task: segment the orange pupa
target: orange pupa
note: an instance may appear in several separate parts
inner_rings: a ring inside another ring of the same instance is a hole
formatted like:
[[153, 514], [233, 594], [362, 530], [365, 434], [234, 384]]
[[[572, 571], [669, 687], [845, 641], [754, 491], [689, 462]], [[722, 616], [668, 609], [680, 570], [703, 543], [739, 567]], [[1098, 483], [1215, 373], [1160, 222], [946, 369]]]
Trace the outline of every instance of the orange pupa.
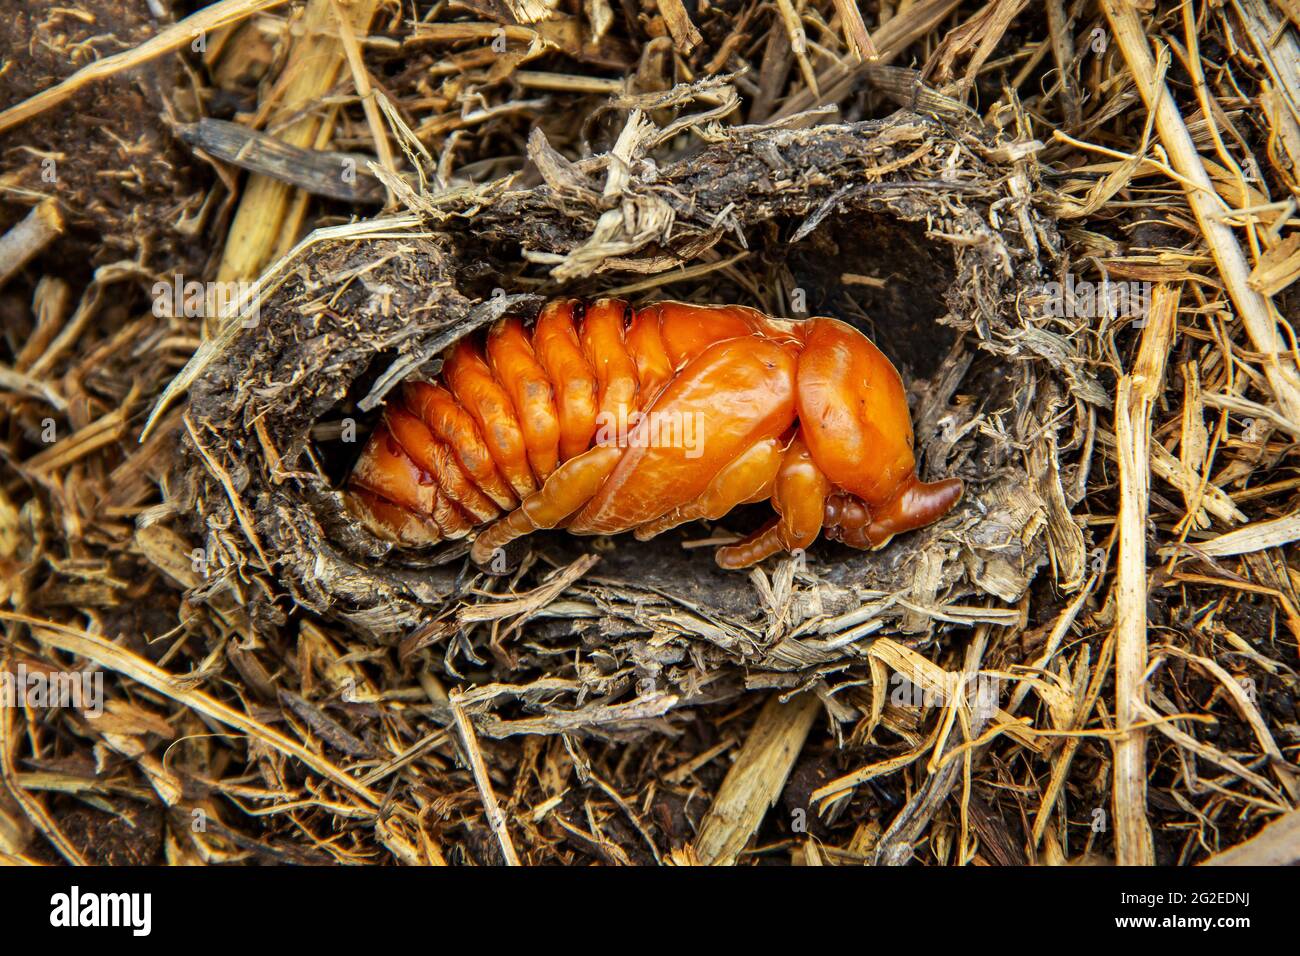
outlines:
[[743, 569], [779, 552], [808, 548], [820, 534], [860, 549], [879, 549], [895, 535], [927, 525], [947, 513], [963, 495], [959, 478], [922, 483], [916, 474], [911, 421], [901, 378], [889, 360], [863, 333], [835, 319], [778, 320], [746, 307], [663, 302], [636, 309], [619, 299], [549, 301], [530, 329], [515, 317], [495, 322], [482, 344], [465, 338], [450, 350], [437, 381], [408, 381], [389, 405], [352, 471], [346, 494], [350, 510], [377, 536], [414, 549], [475, 534], [470, 557], [482, 565], [509, 542], [537, 530], [562, 528], [579, 535], [632, 533], [642, 541], [689, 521], [719, 519], [739, 505], [770, 500], [776, 516], [752, 534], [715, 552], [721, 568]]

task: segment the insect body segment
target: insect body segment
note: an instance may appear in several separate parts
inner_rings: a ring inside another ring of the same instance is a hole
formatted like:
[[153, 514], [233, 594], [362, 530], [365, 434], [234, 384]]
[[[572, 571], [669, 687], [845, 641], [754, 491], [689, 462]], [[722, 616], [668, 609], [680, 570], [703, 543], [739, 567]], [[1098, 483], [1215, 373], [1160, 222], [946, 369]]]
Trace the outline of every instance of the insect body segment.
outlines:
[[777, 516], [744, 541], [718, 549], [716, 560], [724, 568], [745, 568], [775, 553], [808, 547], [820, 534], [858, 548], [879, 548], [895, 534], [929, 524], [950, 510], [963, 494], [960, 479], [923, 484], [916, 475], [911, 423], [901, 379], [886, 357], [861, 332], [833, 319], [782, 321], [741, 306], [710, 307], [664, 302], [634, 310], [622, 300], [548, 302], [530, 331], [514, 317], [493, 325], [483, 346], [462, 339], [444, 362], [441, 383], [407, 382], [370, 439], [350, 477], [347, 498], [351, 510], [374, 533], [404, 547], [421, 547], [467, 535], [481, 524], [470, 555], [484, 564], [498, 547], [535, 530], [563, 527], [576, 534], [633, 533], [642, 541], [691, 520], [720, 518], [738, 505], [770, 499]]

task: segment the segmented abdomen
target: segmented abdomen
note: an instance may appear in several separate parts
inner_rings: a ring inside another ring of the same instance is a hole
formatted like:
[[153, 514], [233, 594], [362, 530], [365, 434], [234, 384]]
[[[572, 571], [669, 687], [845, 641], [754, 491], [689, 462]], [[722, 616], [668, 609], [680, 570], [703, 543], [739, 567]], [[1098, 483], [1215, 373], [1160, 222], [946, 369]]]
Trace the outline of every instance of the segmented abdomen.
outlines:
[[530, 331], [516, 318], [503, 319], [489, 330], [484, 347], [466, 338], [450, 350], [438, 382], [406, 382], [369, 440], [349, 479], [349, 502], [356, 516], [379, 536], [413, 548], [454, 539], [516, 507], [561, 464], [599, 443], [617, 442], [635, 413], [645, 410], [684, 365], [714, 342], [752, 334], [799, 346], [802, 342], [801, 323], [774, 320], [754, 310], [738, 306], [707, 307], [665, 302], [634, 310], [623, 300], [603, 299], [590, 303], [565, 298], [548, 303]]

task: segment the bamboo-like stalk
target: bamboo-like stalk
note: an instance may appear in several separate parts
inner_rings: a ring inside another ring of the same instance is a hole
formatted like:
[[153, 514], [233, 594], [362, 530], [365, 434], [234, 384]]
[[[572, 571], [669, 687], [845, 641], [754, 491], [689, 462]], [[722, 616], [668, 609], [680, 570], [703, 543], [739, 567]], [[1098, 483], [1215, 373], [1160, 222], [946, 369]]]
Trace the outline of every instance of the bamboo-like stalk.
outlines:
[[510, 837], [505, 818], [495, 794], [487, 768], [472, 725], [461, 703], [459, 694], [453, 693], [449, 699], [455, 723], [463, 745], [466, 760], [481, 796], [489, 825], [497, 839], [506, 864], [510, 866], [519, 866], [520, 862]]
[[808, 735], [820, 706], [815, 694], [807, 693], [783, 704], [778, 694], [773, 694], [765, 704], [735, 762], [727, 774], [701, 826], [694, 846], [698, 859], [708, 865], [732, 865], [758, 828], [765, 814], [779, 796]]
[[1156, 131], [1169, 156], [1171, 166], [1185, 179], [1186, 195], [1230, 297], [1255, 349], [1264, 355], [1263, 369], [1282, 413], [1293, 421], [1300, 422], [1300, 377], [1294, 360], [1286, 351], [1268, 300], [1249, 284], [1251, 267], [1232, 230], [1216, 215], [1223, 207], [1180, 113], [1166, 85], [1155, 81], [1157, 73], [1148, 38], [1133, 5], [1125, 0], [1099, 0], [1145, 104], [1156, 113]]
[[33, 208], [27, 216], [0, 237], [0, 287], [63, 231], [64, 225], [55, 200], [45, 200]]
[[834, 0], [834, 6], [841, 19], [844, 33], [856, 61], [860, 62], [877, 59], [880, 55], [865, 25], [857, 0]]
[[814, 97], [820, 96], [817, 78], [807, 52], [807, 38], [797, 11], [790, 0], [777, 0], [777, 9], [785, 29], [789, 36], [791, 48], [807, 85]]
[[684, 55], [689, 53], [704, 39], [690, 18], [682, 0], [662, 0], [659, 7], [673, 41], [675, 49]]
[[[369, 76], [363, 61], [362, 52], [355, 31], [342, 11], [340, 0], [332, 0], [339, 31], [339, 36], [372, 137], [375, 141], [376, 151], [381, 165], [396, 177], [397, 169], [392, 149]], [[388, 193], [390, 203], [393, 197], [390, 189]]]
[[[220, 281], [247, 280], [259, 275], [278, 250], [298, 238], [306, 205], [294, 203], [296, 188], [266, 177], [250, 176], [228, 233], [218, 277]], [[301, 36], [296, 36], [280, 81], [280, 98], [270, 119], [288, 118], [313, 107], [333, 86], [348, 57], [339, 36], [336, 0], [310, 0], [304, 15]], [[308, 148], [314, 146], [323, 124], [332, 121], [310, 112], [277, 133], [277, 138], [291, 147]], [[355, 31], [367, 30], [378, 6], [378, 0], [354, 0], [344, 6], [349, 26]]]
[[1146, 536], [1149, 500], [1151, 412], [1163, 386], [1165, 365], [1174, 330], [1180, 291], [1161, 283], [1153, 289], [1149, 314], [1132, 372], [1121, 377], [1117, 387], [1116, 432], [1120, 484], [1119, 551], [1116, 598], [1116, 720], [1120, 731], [1129, 731], [1115, 742], [1113, 790], [1117, 863], [1124, 865], [1150, 865], [1154, 863], [1152, 836], [1147, 817], [1146, 733], [1131, 727], [1141, 720], [1141, 707], [1145, 700], [1144, 679], [1148, 662]]

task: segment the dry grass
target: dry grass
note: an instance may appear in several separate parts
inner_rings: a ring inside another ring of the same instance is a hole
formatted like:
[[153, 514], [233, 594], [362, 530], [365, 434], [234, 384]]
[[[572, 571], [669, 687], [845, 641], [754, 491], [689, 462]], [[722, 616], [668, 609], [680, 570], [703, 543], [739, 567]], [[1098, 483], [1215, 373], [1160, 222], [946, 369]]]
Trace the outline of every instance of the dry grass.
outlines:
[[[1121, 0], [651, 3], [223, 1], [133, 42], [115, 39], [112, 1], [86, 0], [87, 22], [40, 0], [21, 0], [34, 45], [0, 52], [0, 669], [103, 674], [104, 708], [0, 707], [0, 861], [13, 862], [668, 863], [922, 864], [1296, 862], [1297, 845], [1300, 372], [1294, 331], [1300, 278], [1300, 25], [1262, 0], [1136, 7]], [[740, 301], [795, 315], [799, 293], [869, 328], [907, 371], [926, 468], [966, 476], [973, 490], [959, 514], [874, 556], [824, 547], [745, 576], [713, 573], [704, 547], [735, 533], [730, 519], [656, 545], [540, 536], [507, 577], [477, 575], [454, 549], [422, 563], [386, 553], [340, 518], [334, 493], [349, 420], [365, 424], [386, 390], [472, 327], [561, 290]], [[160, 128], [194, 146], [161, 215], [130, 217], [130, 188], [152, 157], [150, 141], [110, 144], [86, 111], [91, 94], [125, 96], [165, 62], [187, 79], [166, 85]], [[258, 323], [213, 314], [155, 315], [153, 285], [176, 274], [248, 281]], [[1149, 309], [1050, 311], [1064, 280], [1150, 284]], [[56, 69], [33, 95], [7, 96], [33, 52]], [[74, 178], [76, 194], [39, 175], [49, 159]]]

